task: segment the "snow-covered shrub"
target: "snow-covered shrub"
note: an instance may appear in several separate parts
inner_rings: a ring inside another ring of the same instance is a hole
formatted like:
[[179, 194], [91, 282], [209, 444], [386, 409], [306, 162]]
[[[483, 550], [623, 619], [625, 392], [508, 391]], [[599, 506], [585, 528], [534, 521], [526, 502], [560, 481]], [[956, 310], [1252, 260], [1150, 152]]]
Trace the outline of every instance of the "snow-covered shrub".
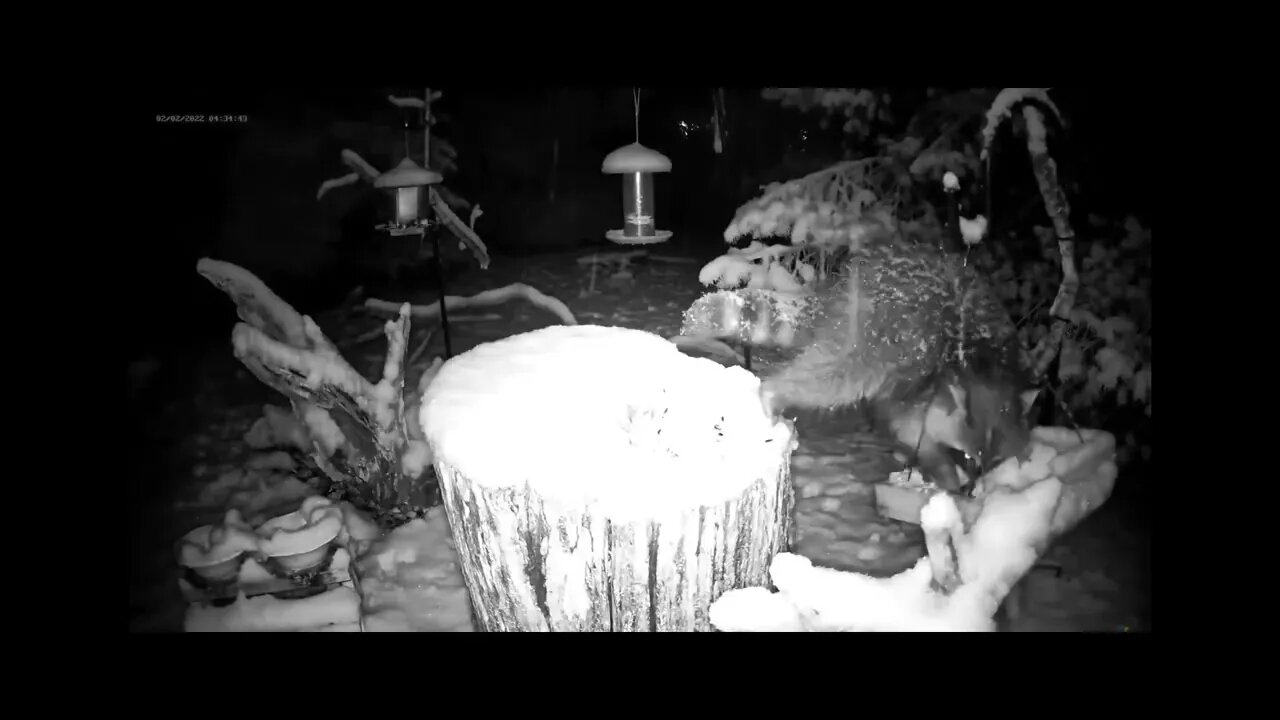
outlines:
[[[1076, 249], [1080, 273], [1080, 289], [1054, 374], [1048, 379], [1077, 424], [1106, 428], [1114, 423], [1125, 431], [1116, 436], [1121, 461], [1138, 452], [1144, 459], [1150, 456], [1149, 420], [1151, 416], [1151, 231], [1131, 216], [1118, 223], [1094, 216], [1089, 223], [1088, 239]], [[1049, 331], [1051, 319], [1045, 311], [1057, 288], [1061, 272], [1056, 238], [1051, 228], [1039, 226], [1032, 231], [986, 243], [985, 252], [975, 254], [977, 264], [988, 274], [1013, 317], [1022, 319], [1020, 333], [1026, 346], [1035, 346]], [[1060, 408], [1055, 407], [1055, 422], [1068, 423]]]
[[[952, 93], [926, 92], [928, 98], [897, 136], [874, 137], [874, 122], [892, 122], [888, 92], [853, 88], [770, 88], [764, 97], [830, 118], [843, 116], [850, 139], [845, 152], [857, 156], [798, 179], [766, 186], [760, 196], [742, 205], [725, 231], [726, 242], [752, 239], [752, 246], [717, 259], [703, 269], [700, 279], [709, 285], [803, 291], [826, 279], [829, 271], [839, 267], [841, 256], [873, 233], [889, 232], [908, 242], [941, 243], [947, 213], [941, 178], [952, 172], [960, 182], [970, 217], [985, 205], [974, 197], [977, 190], [992, 191], [981, 183], [991, 147], [1028, 156], [1043, 184], [1036, 190], [1060, 229], [1041, 227], [1030, 233], [1008, 226], [970, 251], [975, 263], [991, 274], [1014, 318], [1022, 318], [1027, 347], [1046, 347], [1059, 358], [1048, 379], [1072, 414], [1054, 421], [1099, 427], [1136, 413], [1150, 418], [1150, 231], [1128, 218], [1122, 232], [1099, 219], [1074, 240], [1080, 286], [1059, 351], [1047, 335], [1054, 324], [1049, 312], [1064, 278], [1060, 240], [1068, 226], [1064, 201], [1046, 145], [1051, 126], [1064, 118], [1043, 88], [975, 89]], [[1009, 126], [1021, 144], [999, 144], [998, 130]], [[1146, 442], [1132, 433], [1120, 438], [1130, 451]], [[782, 239], [786, 244], [769, 247], [763, 243]]]
[[[728, 242], [744, 236], [754, 238], [787, 237], [794, 246], [810, 245], [827, 252], [857, 241], [869, 231], [884, 227], [916, 240], [933, 240], [941, 230], [943, 200], [940, 181], [950, 171], [965, 186], [972, 188], [980, 169], [981, 132], [987, 106], [994, 94], [989, 91], [972, 90], [928, 101], [905, 125], [905, 130], [893, 137], [857, 137], [846, 146], [846, 154], [854, 157], [799, 179], [767, 186], [760, 197], [741, 206], [724, 234]], [[802, 107], [820, 108], [823, 113], [858, 117], [861, 109], [876, 107], [875, 117], [887, 123], [892, 117], [886, 108], [890, 96], [860, 89], [767, 89], [764, 96]], [[859, 133], [870, 128], [868, 123], [854, 123]]]

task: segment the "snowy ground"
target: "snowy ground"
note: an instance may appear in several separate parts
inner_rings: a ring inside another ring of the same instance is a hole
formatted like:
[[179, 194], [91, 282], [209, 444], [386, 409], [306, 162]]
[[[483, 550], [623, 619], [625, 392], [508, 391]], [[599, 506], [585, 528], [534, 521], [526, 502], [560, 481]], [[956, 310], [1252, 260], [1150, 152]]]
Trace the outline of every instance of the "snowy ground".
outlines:
[[[136, 412], [147, 431], [147, 444], [137, 459], [130, 627], [132, 631], [181, 631], [185, 605], [178, 591], [171, 542], [195, 526], [218, 520], [229, 503], [254, 503], [251, 509], [265, 515], [294, 509], [303, 493], [287, 458], [251, 450], [242, 439], [267, 403], [279, 404], [284, 399], [253, 379], [231, 356], [229, 341], [161, 371], [163, 378]], [[825, 566], [885, 576], [907, 568], [924, 553], [923, 538], [919, 528], [880, 517], [873, 507], [872, 485], [896, 468], [885, 448], [848, 415], [813, 415], [799, 417], [800, 446], [791, 461], [797, 492], [798, 552]], [[1035, 571], [1024, 580], [1030, 603], [1010, 630], [1138, 631], [1150, 629], [1149, 535], [1142, 511], [1125, 497], [1123, 474], [1115, 498], [1051, 549], [1045, 559], [1061, 566], [1062, 572]], [[470, 630], [465, 591], [448, 543], [443, 513], [438, 510], [387, 537], [359, 558], [367, 630]], [[566, 302], [581, 322], [639, 328], [668, 336], [678, 332], [682, 311], [698, 296], [697, 265], [650, 263], [633, 266], [633, 288], [607, 288], [598, 278], [595, 296], [579, 297], [588, 277], [571, 254], [531, 260], [496, 260], [488, 274], [474, 273], [450, 291], [466, 294], [512, 282], [525, 282]], [[553, 323], [552, 316], [525, 303], [492, 309], [502, 320], [451, 324], [455, 351]], [[338, 343], [365, 333], [377, 322], [369, 317], [337, 313], [316, 318], [326, 333]], [[380, 365], [384, 347], [380, 339], [343, 351], [368, 376]], [[780, 358], [764, 352], [755, 357], [755, 370], [764, 369]], [[420, 366], [443, 351], [438, 333]], [[263, 486], [272, 490], [271, 502], [261, 502]], [[228, 302], [227, 337], [235, 316]]]

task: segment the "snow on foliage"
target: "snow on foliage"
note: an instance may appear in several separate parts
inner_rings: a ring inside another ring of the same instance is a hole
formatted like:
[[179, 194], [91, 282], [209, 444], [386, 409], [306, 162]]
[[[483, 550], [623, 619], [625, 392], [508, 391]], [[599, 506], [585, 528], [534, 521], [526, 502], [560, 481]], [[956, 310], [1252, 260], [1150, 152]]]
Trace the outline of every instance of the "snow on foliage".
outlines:
[[813, 266], [789, 252], [787, 247], [779, 245], [770, 246], [754, 241], [748, 248], [732, 248], [727, 254], [714, 259], [701, 269], [698, 280], [703, 284], [725, 289], [744, 287], [751, 289], [774, 290], [785, 292], [800, 292], [805, 284], [813, 280], [816, 274]]
[[723, 235], [728, 243], [745, 236], [760, 238], [779, 236], [789, 237], [793, 245], [834, 245], [860, 236], [868, 224], [892, 222], [890, 214], [876, 212], [887, 182], [877, 158], [843, 163], [790, 182], [770, 184], [760, 197], [741, 206]]
[[973, 219], [962, 217], [958, 218], [962, 237], [965, 243], [969, 245], [973, 245], [979, 243], [985, 237], [988, 225], [987, 220], [984, 216], [980, 215]]
[[[1109, 223], [1097, 217], [1080, 261], [1080, 290], [1065, 333], [1056, 376], [1059, 391], [1076, 422], [1089, 426], [1104, 427], [1108, 418], [1133, 410], [1151, 416], [1151, 231], [1130, 216], [1122, 223]], [[1033, 345], [1048, 333], [1052, 321], [1042, 310], [1055, 290], [1059, 263], [1057, 241], [1052, 227], [1034, 227], [1034, 241], [1011, 239], [985, 244], [989, 252], [975, 255], [979, 268], [992, 278], [998, 293], [1015, 318], [1024, 318], [1019, 331], [1024, 344]], [[1136, 452], [1150, 453], [1135, 434], [1122, 438], [1122, 459]]]
[[[799, 260], [816, 270], [815, 276], [825, 278], [843, 249], [856, 247], [872, 232], [888, 232], [907, 242], [939, 242], [945, 216], [922, 191], [952, 174], [961, 180], [978, 175], [999, 127], [1021, 106], [1024, 122], [1017, 127], [1030, 151], [1045, 152], [1045, 113], [1064, 125], [1063, 116], [1045, 88], [1007, 88], [997, 93], [975, 89], [932, 98], [897, 139], [878, 141], [879, 151], [793, 180], [766, 186], [760, 196], [742, 205], [726, 229], [724, 240], [786, 238], [790, 244], [749, 266], [731, 253], [706, 265], [699, 280], [720, 287], [765, 287], [771, 280], [769, 266], [793, 267]], [[1134, 408], [1150, 417], [1151, 369], [1150, 340], [1150, 232], [1130, 217], [1119, 234], [1112, 227], [1086, 243], [1078, 240], [1079, 286], [1070, 325], [1059, 351], [1058, 382], [1073, 418], [1058, 416], [1055, 421], [1096, 426], [1115, 413]], [[1049, 309], [1063, 281], [1061, 235], [1052, 228], [1034, 228], [1034, 240], [1014, 227], [1008, 235], [984, 242], [985, 252], [973, 252], [974, 261], [993, 279], [1013, 317], [1021, 319], [1021, 336], [1026, 348], [1038, 347], [1053, 327]], [[856, 115], [870, 107], [877, 93], [855, 88], [769, 88], [763, 96], [801, 110]], [[962, 239], [971, 247], [988, 236], [990, 217], [960, 218]], [[797, 272], [791, 278], [805, 287], [810, 283]], [[1130, 449], [1139, 441], [1131, 435], [1123, 440]]]

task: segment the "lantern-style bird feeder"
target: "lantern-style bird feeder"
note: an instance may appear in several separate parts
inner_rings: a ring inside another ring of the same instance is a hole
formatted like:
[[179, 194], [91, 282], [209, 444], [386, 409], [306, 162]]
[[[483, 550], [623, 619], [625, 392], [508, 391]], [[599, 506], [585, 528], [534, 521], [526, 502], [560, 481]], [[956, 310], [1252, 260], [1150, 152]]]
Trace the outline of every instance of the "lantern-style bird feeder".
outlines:
[[[373, 183], [375, 187], [393, 190], [395, 195], [395, 222], [377, 226], [378, 230], [385, 230], [392, 236], [417, 235], [425, 237], [425, 230], [432, 222], [425, 211], [422, 188], [441, 182], [443, 176], [435, 171], [421, 167], [407, 157], [394, 168], [376, 178]], [[445, 299], [446, 295], [445, 280], [438, 232], [433, 238], [438, 278], [440, 285], [440, 316], [446, 353], [446, 357], [453, 357]]]
[[423, 233], [423, 228], [428, 222], [422, 211], [424, 206], [422, 188], [441, 182], [442, 176], [438, 173], [429, 169], [424, 169], [406, 157], [399, 165], [375, 179], [373, 183], [375, 187], [393, 190], [395, 195], [395, 221], [376, 228], [387, 231], [393, 236], [397, 236]]
[[636, 142], [617, 149], [606, 156], [601, 167], [604, 174], [622, 174], [624, 228], [606, 232], [606, 238], [615, 243], [628, 245], [651, 244], [667, 241], [672, 237], [672, 232], [656, 229], [653, 190], [653, 174], [672, 171], [672, 162], [665, 156]]

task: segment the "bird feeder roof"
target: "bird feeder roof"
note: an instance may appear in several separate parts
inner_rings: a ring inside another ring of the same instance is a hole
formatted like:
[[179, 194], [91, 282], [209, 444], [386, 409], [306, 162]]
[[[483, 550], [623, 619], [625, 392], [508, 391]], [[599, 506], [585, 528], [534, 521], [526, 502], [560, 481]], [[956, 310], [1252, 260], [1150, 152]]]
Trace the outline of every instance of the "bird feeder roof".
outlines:
[[672, 163], [665, 155], [644, 146], [637, 142], [619, 148], [607, 155], [602, 164], [602, 172], [606, 174], [645, 173], [668, 172], [672, 169]]
[[442, 175], [432, 170], [420, 167], [409, 158], [405, 158], [394, 168], [375, 179], [374, 186], [378, 188], [396, 188], [432, 185], [442, 181]]

